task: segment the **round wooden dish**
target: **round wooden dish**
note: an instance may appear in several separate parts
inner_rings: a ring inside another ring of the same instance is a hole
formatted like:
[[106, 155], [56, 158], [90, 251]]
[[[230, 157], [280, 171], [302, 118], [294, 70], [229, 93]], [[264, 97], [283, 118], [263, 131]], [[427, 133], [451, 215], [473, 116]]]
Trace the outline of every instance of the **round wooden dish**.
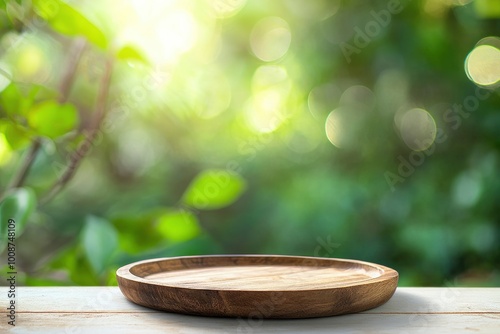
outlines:
[[362, 261], [326, 258], [266, 255], [222, 255], [218, 256], [190, 256], [147, 260], [129, 264], [117, 270], [118, 283], [122, 292], [129, 300], [140, 305], [170, 312], [209, 316], [264, 318], [305, 318], [329, 316], [364, 311], [378, 306], [389, 300], [397, 287], [398, 273], [394, 270], [387, 267]]

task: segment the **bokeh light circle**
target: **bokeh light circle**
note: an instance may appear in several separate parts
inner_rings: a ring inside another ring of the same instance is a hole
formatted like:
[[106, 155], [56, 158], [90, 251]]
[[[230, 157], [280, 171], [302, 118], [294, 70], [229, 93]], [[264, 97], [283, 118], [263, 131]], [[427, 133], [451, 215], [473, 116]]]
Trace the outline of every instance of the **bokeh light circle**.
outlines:
[[360, 85], [355, 85], [346, 89], [343, 93], [340, 98], [340, 105], [347, 105], [352, 106], [358, 108], [362, 108], [373, 109], [375, 102], [375, 95], [368, 87]]
[[496, 36], [489, 36], [483, 38], [476, 43], [476, 47], [482, 45], [488, 45], [498, 48], [496, 49], [500, 49], [500, 38]]
[[269, 62], [277, 60], [283, 57], [287, 53], [291, 43], [291, 34], [289, 26], [287, 22], [281, 18], [277, 17], [268, 17], [259, 21], [254, 27], [251, 33], [250, 40], [251, 49], [255, 56], [264, 61]]
[[276, 89], [281, 91], [284, 93], [288, 93], [291, 88], [291, 81], [288, 75], [287, 70], [283, 66], [275, 65], [264, 65], [257, 68], [252, 78], [252, 91], [256, 93], [268, 89]]
[[432, 116], [426, 110], [419, 108], [416, 108], [409, 110], [402, 115], [399, 122], [399, 131], [404, 142], [409, 148], [415, 151], [423, 151], [430, 147], [434, 142], [437, 131], [437, 126]]
[[344, 145], [343, 135], [342, 131], [344, 120], [343, 122], [342, 116], [339, 110], [333, 110], [328, 116], [326, 120], [325, 127], [326, 136], [331, 143], [338, 148], [342, 148]]
[[465, 70], [469, 79], [479, 86], [495, 86], [500, 80], [500, 49], [493, 45], [485, 44], [480, 44], [473, 49], [466, 58], [465, 65]]
[[327, 116], [331, 110], [333, 110], [338, 104], [339, 99], [341, 95], [341, 91], [334, 83], [328, 83], [323, 85], [315, 87], [309, 92], [307, 102], [309, 111], [314, 118], [320, 120], [324, 120]]
[[210, 4], [213, 10], [213, 15], [218, 18], [227, 18], [235, 15], [246, 5], [246, 0], [210, 0]]

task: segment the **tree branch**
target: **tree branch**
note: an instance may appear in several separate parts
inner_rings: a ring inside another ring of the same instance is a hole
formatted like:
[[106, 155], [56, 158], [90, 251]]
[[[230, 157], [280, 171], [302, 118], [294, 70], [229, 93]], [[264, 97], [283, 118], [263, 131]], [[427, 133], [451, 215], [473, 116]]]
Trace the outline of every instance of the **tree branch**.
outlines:
[[101, 80], [99, 93], [97, 98], [95, 114], [91, 124], [90, 132], [70, 157], [68, 165], [60, 177], [49, 190], [44, 198], [40, 202], [41, 205], [45, 204], [55, 197], [68, 183], [73, 177], [82, 160], [87, 154], [92, 146], [93, 141], [95, 138], [106, 113], [106, 104], [109, 92], [111, 77], [113, 66], [113, 61], [109, 58], [106, 63], [104, 74]]
[[20, 187], [24, 182], [31, 167], [41, 146], [41, 141], [37, 137], [33, 142], [17, 174], [13, 178], [6, 189], [11, 189]]
[[[84, 38], [76, 38], [74, 41], [70, 49], [69, 59], [62, 76], [62, 79], [59, 88], [59, 93], [58, 102], [61, 104], [67, 101], [74, 79], [75, 74], [82, 55], [86, 47], [87, 43]], [[18, 171], [13, 177], [6, 190], [21, 187], [26, 179], [32, 165], [42, 146], [41, 139], [39, 138], [35, 138], [21, 166]]]
[[68, 63], [64, 72], [62, 78], [59, 88], [59, 92], [60, 92], [58, 100], [59, 103], [62, 104], [66, 102], [69, 96], [74, 79], [76, 71], [82, 55], [85, 50], [87, 43], [85, 39], [80, 37], [80, 38], [75, 39], [70, 50], [69, 59]]

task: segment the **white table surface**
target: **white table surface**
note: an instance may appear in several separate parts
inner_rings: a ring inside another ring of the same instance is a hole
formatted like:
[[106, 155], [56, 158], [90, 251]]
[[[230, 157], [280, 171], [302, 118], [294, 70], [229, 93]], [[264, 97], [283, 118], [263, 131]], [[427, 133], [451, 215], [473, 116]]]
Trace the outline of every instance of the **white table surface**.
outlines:
[[500, 288], [399, 288], [389, 302], [377, 308], [362, 313], [323, 318], [296, 320], [273, 320], [200, 317], [161, 312], [139, 306], [127, 301], [117, 287], [17, 287], [16, 312], [16, 327], [7, 324], [8, 287], [0, 287], [0, 304], [1, 310], [0, 333], [121, 333], [248, 333], [489, 333], [500, 334]]

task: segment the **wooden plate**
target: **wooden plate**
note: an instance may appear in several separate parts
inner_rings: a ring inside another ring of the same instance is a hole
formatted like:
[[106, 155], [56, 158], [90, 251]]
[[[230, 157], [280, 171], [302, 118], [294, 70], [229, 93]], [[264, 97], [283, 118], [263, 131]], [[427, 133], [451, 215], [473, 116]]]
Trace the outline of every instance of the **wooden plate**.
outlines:
[[209, 316], [264, 318], [304, 318], [328, 316], [364, 311], [378, 306], [389, 300], [397, 287], [398, 273], [394, 270], [387, 267], [362, 261], [326, 258], [266, 255], [222, 255], [218, 256], [193, 256], [153, 259], [129, 264], [117, 270], [118, 283], [122, 292], [129, 300], [140, 305], [170, 312]]

